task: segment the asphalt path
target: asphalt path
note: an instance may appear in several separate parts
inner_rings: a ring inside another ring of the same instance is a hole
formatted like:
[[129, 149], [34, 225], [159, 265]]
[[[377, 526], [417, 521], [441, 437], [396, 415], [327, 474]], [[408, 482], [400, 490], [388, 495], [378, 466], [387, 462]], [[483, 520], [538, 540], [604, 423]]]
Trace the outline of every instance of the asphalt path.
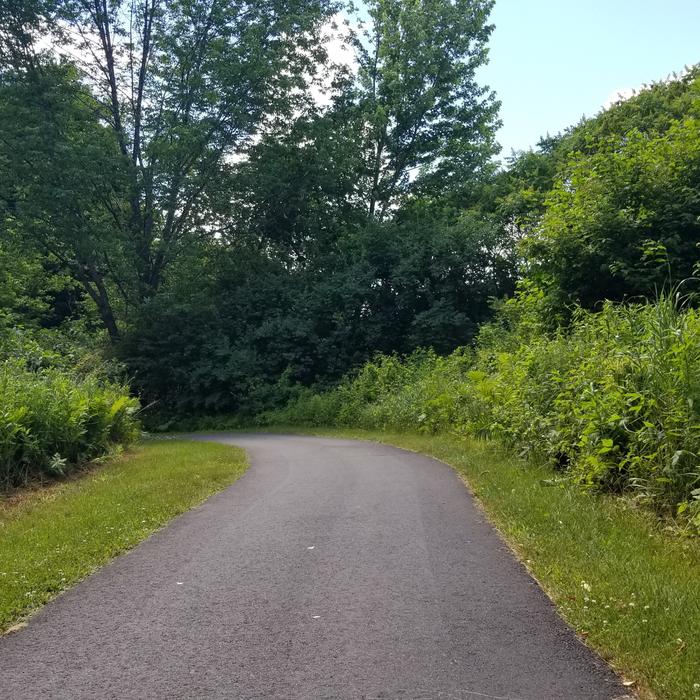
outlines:
[[24, 630], [0, 638], [0, 698], [15, 700], [46, 698], [414, 698], [540, 700], [608, 700], [625, 696], [625, 690], [607, 666], [582, 644], [557, 615], [551, 603], [499, 538], [452, 469], [436, 461], [391, 447], [356, 441], [277, 435], [217, 434], [192, 438], [240, 445], [251, 454], [251, 468], [237, 483], [186, 514], [42, 609]]

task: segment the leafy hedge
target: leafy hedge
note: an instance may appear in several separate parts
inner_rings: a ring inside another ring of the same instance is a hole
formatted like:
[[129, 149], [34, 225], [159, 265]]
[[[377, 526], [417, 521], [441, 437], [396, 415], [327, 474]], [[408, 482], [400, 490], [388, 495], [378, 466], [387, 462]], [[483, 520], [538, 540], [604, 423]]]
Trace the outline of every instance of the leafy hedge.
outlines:
[[533, 458], [547, 460], [553, 467], [592, 489], [632, 494], [640, 501], [681, 515], [700, 528], [700, 315], [697, 310], [681, 309], [677, 300], [667, 297], [655, 304], [607, 305], [598, 313], [578, 311], [568, 329], [549, 331], [541, 321], [543, 297], [534, 291], [504, 304], [497, 321], [482, 328], [476, 349], [460, 349], [445, 358], [421, 351], [405, 359], [382, 356], [364, 366], [335, 389], [318, 395], [304, 390], [286, 409], [263, 416], [263, 421], [310, 425], [330, 425], [453, 433], [494, 438]]
[[80, 377], [56, 366], [30, 370], [25, 359], [10, 358], [0, 362], [0, 489], [24, 483], [29, 478], [66, 473], [84, 461], [103, 455], [115, 444], [126, 444], [138, 437], [139, 429], [135, 414], [139, 402], [130, 397], [125, 386], [90, 375]]

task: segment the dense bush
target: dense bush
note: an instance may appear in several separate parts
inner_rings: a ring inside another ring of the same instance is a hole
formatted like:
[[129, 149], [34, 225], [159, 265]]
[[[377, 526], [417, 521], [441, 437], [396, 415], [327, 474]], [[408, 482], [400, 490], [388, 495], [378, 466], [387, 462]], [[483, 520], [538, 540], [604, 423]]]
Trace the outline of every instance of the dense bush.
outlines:
[[454, 433], [496, 438], [527, 456], [548, 460], [553, 467], [591, 488], [629, 494], [658, 508], [682, 513], [700, 525], [700, 312], [681, 308], [678, 300], [667, 297], [654, 304], [624, 305], [606, 304], [598, 314], [579, 310], [568, 329], [548, 332], [541, 321], [543, 296], [531, 291], [504, 305], [496, 321], [482, 328], [475, 350], [461, 349], [444, 358], [429, 352], [416, 353], [403, 361], [394, 356], [381, 356], [364, 366], [335, 389], [319, 396], [305, 390], [283, 411], [263, 416], [266, 421]]
[[[700, 66], [695, 66], [674, 79], [657, 82], [555, 136], [542, 139], [536, 149], [513, 155], [508, 166], [495, 177], [492, 188], [493, 206], [504, 228], [513, 231], [523, 262], [519, 276], [537, 284], [546, 293], [552, 314], [567, 316], [573, 303], [593, 311], [602, 300], [626, 301], [654, 296], [670, 278], [676, 283], [689, 277], [700, 262], [700, 197]], [[664, 250], [664, 256], [649, 255], [655, 248]]]
[[200, 246], [191, 258], [173, 265], [173, 274], [156, 297], [141, 310], [135, 324], [125, 335], [117, 350], [133, 375], [133, 385], [147, 404], [154, 404], [145, 417], [153, 427], [193, 416], [235, 413], [249, 415], [286, 404], [288, 395], [279, 380], [283, 375], [298, 384], [335, 383], [351, 368], [359, 366], [377, 353], [408, 353], [426, 344], [444, 353], [473, 340], [479, 325], [491, 317], [490, 298], [512, 291], [513, 261], [504, 253], [502, 236], [490, 224], [466, 215], [453, 222], [415, 203], [413, 215], [422, 222], [385, 223], [338, 233], [335, 252], [327, 254], [321, 267], [313, 263], [285, 265], [282, 260], [271, 260], [251, 246]]
[[135, 399], [130, 398], [124, 386], [89, 375], [81, 377], [56, 367], [29, 368], [25, 359], [10, 358], [0, 361], [0, 489], [24, 483], [28, 478], [64, 474], [84, 461], [105, 454], [114, 444], [127, 444], [138, 436], [138, 424], [134, 415], [138, 404]]

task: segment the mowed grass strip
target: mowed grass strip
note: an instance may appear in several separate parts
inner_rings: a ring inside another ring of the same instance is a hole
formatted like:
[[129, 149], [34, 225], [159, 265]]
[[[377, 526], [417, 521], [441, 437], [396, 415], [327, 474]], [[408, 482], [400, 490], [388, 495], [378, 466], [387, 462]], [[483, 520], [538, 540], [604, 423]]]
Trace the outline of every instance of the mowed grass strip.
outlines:
[[85, 577], [117, 555], [131, 548], [177, 515], [201, 503], [209, 496], [234, 482], [247, 468], [247, 458], [242, 450], [219, 444], [173, 440], [163, 440], [145, 443], [73, 480], [0, 500], [0, 633], [4, 632], [61, 592]]
[[492, 443], [441, 435], [429, 436], [354, 430], [301, 430], [294, 428], [289, 432], [304, 432], [374, 440], [429, 455], [453, 466], [469, 485], [496, 526], [554, 602], [563, 617], [583, 639], [616, 669], [623, 678], [633, 681], [640, 697], [667, 700], [692, 700], [700, 697], [700, 543], [665, 531], [654, 516], [615, 498], [589, 494], [567, 483], [551, 485], [556, 476], [549, 468], [538, 467], [511, 456]]

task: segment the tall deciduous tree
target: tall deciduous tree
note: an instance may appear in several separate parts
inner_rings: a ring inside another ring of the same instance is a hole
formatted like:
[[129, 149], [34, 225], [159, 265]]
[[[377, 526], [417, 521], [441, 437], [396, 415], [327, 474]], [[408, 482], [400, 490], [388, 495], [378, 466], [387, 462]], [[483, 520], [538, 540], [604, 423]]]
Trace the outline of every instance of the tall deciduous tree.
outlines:
[[487, 41], [493, 28], [487, 22], [494, 0], [370, 0], [368, 9], [370, 19], [368, 28], [358, 41], [359, 70], [357, 92], [357, 107], [364, 124], [364, 169], [360, 183], [360, 190], [370, 218], [384, 219], [408, 194], [444, 192], [446, 187], [470, 183], [487, 167], [496, 151], [494, 136], [497, 120], [498, 105], [492, 92], [477, 82], [476, 72], [487, 60]]
[[[318, 31], [331, 8], [327, 0], [267, 0], [253, 3], [238, 0], [47, 0], [28, 4], [12, 3], [5, 9], [1, 71], [32, 80], [46, 68], [56, 51], [78, 67], [82, 80], [99, 109], [95, 117], [112, 133], [127, 182], [124, 206], [110, 208], [111, 220], [100, 235], [118, 236], [129, 260], [130, 279], [115, 279], [106, 272], [108, 265], [97, 267], [90, 284], [104, 287], [104, 301], [99, 310], [112, 337], [119, 334], [109, 287], [119, 287], [129, 303], [136, 305], [155, 294], [162, 281], [165, 268], [191, 240], [214, 235], [218, 224], [209, 200], [229, 171], [232, 157], [244, 150], [273, 120], [291, 115], [305, 95], [307, 85], [324, 53]], [[41, 55], [42, 44], [37, 44], [37, 28], [51, 28], [52, 50]], [[86, 267], [80, 250], [74, 250], [74, 269]]]

